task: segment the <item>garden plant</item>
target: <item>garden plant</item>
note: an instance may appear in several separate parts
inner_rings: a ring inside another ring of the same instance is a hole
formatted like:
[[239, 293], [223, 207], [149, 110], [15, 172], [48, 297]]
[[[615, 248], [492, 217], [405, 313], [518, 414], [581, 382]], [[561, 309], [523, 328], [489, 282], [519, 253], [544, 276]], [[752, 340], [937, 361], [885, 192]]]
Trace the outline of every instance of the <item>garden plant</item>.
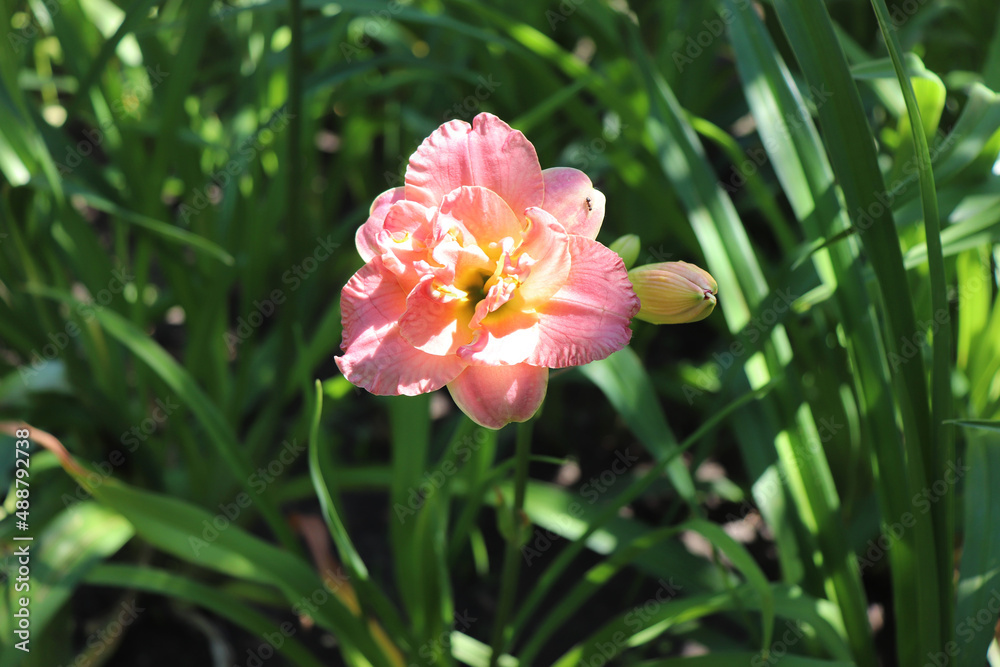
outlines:
[[716, 0], [567, 0], [533, 3], [510, 0], [0, 0], [0, 667], [504, 666], [785, 667], [1000, 667], [1000, 8], [994, 0]]

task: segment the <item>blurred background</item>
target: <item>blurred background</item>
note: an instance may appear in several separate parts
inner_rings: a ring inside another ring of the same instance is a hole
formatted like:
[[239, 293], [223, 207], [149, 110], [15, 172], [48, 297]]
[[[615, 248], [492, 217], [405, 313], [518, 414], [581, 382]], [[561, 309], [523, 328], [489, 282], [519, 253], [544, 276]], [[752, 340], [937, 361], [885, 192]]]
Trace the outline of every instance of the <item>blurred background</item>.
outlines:
[[[946, 327], [955, 336], [945, 378], [956, 419], [994, 420], [1000, 409], [1000, 312], [996, 308], [1000, 228], [1000, 40], [998, 4], [989, 0], [890, 3], [891, 29], [907, 52], [938, 182], [949, 306], [934, 306], [909, 118], [871, 4], [853, 0], [825, 4], [858, 92], [814, 76], [786, 3], [586, 0], [536, 3], [445, 1], [0, 0], [0, 416], [51, 432], [89, 472], [79, 484], [49, 451], [31, 448], [32, 653], [14, 650], [15, 450], [2, 435], [4, 587], [0, 665], [363, 665], [337, 620], [313, 618], [302, 591], [374, 612], [402, 652], [388, 664], [452, 664], [456, 641], [471, 665], [490, 643], [507, 522], [489, 506], [508, 503], [513, 429], [496, 434], [471, 426], [446, 394], [387, 400], [354, 389], [339, 375], [340, 289], [361, 264], [353, 238], [378, 193], [401, 184], [408, 156], [440, 123], [489, 111], [527, 134], [543, 166], [584, 170], [608, 199], [600, 242], [635, 233], [642, 239], [638, 264], [681, 260], [706, 267], [719, 282], [719, 311], [696, 325], [658, 326], [635, 322], [631, 348], [604, 363], [552, 373], [547, 400], [534, 424], [527, 534], [518, 599], [545, 592], [516, 618], [513, 646], [530, 651], [526, 664], [550, 664], [615, 618], [632, 639], [603, 656], [617, 663], [761, 648], [761, 601], [732, 592], [771, 581], [779, 610], [773, 636], [802, 629], [781, 651], [853, 664], [897, 664], [901, 627], [887, 546], [878, 537], [903, 519], [889, 515], [877, 461], [886, 432], [902, 452], [906, 384], [932, 366], [928, 330]], [[939, 623], [955, 629], [965, 605], [975, 618], [997, 585], [998, 450], [996, 430], [952, 428], [961, 461], [975, 440], [975, 483], [963, 469], [910, 505], [958, 512], [954, 532], [935, 533], [941, 580], [979, 581]], [[893, 307], [865, 215], [896, 225], [897, 296], [919, 320], [914, 331], [891, 328]], [[837, 149], [875, 157], [888, 189], [868, 183], [883, 203], [856, 214]], [[823, 113], [846, 115], [854, 95], [868, 141], [846, 142], [824, 135]], [[979, 509], [975, 564], [960, 568], [967, 494]], [[978, 620], [964, 664], [982, 667], [998, 617]], [[717, 525], [725, 535], [687, 528], [670, 535], [655, 532], [693, 518]], [[656, 466], [654, 478], [636, 497], [622, 496]], [[564, 553], [572, 559], [546, 584], [547, 569]], [[579, 582], [593, 582], [596, 591], [569, 594]]]

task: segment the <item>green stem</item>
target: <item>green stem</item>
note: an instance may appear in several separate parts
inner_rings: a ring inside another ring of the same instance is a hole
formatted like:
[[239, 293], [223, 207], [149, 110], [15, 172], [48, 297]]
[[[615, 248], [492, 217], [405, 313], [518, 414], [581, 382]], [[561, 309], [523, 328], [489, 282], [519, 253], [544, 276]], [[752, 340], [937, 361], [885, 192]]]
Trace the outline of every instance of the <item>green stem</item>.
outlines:
[[521, 562], [520, 545], [520, 519], [522, 515], [527, 482], [531, 442], [531, 420], [517, 424], [515, 460], [515, 479], [512, 530], [508, 536], [501, 582], [500, 599], [492, 635], [490, 667], [496, 667], [510, 634], [507, 630], [506, 625], [513, 606]]

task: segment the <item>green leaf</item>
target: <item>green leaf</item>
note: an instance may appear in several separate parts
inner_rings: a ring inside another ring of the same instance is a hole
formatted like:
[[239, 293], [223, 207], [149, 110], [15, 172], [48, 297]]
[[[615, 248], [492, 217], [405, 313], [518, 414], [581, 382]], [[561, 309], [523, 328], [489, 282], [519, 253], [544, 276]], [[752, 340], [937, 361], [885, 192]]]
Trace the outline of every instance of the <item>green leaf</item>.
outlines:
[[333, 497], [325, 480], [331, 478], [323, 472], [332, 469], [328, 455], [324, 455], [325, 449], [320, 441], [320, 426], [323, 396], [323, 385], [321, 381], [315, 380], [315, 403], [310, 431], [309, 458], [310, 479], [320, 504], [321, 510], [341, 560], [349, 575], [363, 607], [372, 607], [377, 616], [385, 623], [391, 634], [403, 643], [403, 649], [416, 644], [395, 608], [370, 578], [368, 570], [356, 549], [341, 518]]
[[955, 636], [958, 641], [959, 651], [955, 657], [954, 667], [981, 667], [992, 638], [1000, 602], [1000, 532], [996, 528], [1000, 515], [1000, 436], [1000, 422], [973, 421], [954, 421], [952, 423], [977, 429], [968, 440], [964, 465], [967, 469], [957, 468], [957, 473], [965, 474], [964, 521], [964, 537], [957, 589], [957, 602], [955, 614]]
[[[917, 331], [915, 314], [892, 213], [880, 200], [887, 192], [877, 158], [868, 119], [825, 5], [776, 0], [774, 7], [786, 37], [807, 81], [814, 86], [825, 86], [833, 93], [818, 111], [824, 144], [848, 211], [874, 269], [888, 327], [882, 340], [891, 358], [900, 357], [901, 340]], [[916, 525], [892, 549], [895, 610], [907, 618], [898, 622], [897, 646], [902, 664], [917, 663], [931, 648], [940, 645], [941, 628], [938, 619], [942, 604], [938, 586], [912, 586], [912, 580], [939, 582], [942, 572], [936, 560], [938, 546], [931, 517], [919, 517]], [[926, 485], [928, 463], [936, 460], [928, 416], [930, 406], [924, 369], [920, 363], [904, 364], [891, 376], [904, 429], [905, 468], [899, 468], [895, 433], [877, 440], [880, 472], [890, 475], [883, 489], [883, 507], [895, 514], [894, 508], [905, 508], [907, 499]], [[906, 472], [905, 486], [893, 477], [899, 472]]]
[[[913, 152], [916, 157], [930, 271], [931, 297], [934, 319], [939, 325], [933, 333], [931, 388], [932, 392], [930, 431], [924, 436], [928, 441], [923, 450], [927, 486], [933, 485], [955, 457], [953, 434], [941, 426], [952, 414], [951, 360], [951, 322], [941, 238], [937, 192], [928, 144], [927, 123], [922, 121], [922, 110], [912, 83], [904, 67], [898, 37], [889, 16], [885, 0], [873, 0], [876, 15], [904, 96], [912, 138]], [[952, 606], [948, 603], [953, 599], [952, 538], [954, 531], [954, 486], [948, 485], [944, 494], [932, 507], [932, 514], [938, 565], [937, 582], [941, 603], [942, 646], [951, 641], [950, 629], [953, 621]], [[944, 86], [937, 81], [940, 90], [929, 94], [939, 96], [940, 105], [934, 110], [939, 118], [944, 101]]]
[[989, 431], [1000, 432], [1000, 421], [980, 420], [947, 420], [943, 423], [952, 424], [969, 428], [980, 429]]
[[92, 586], [110, 586], [139, 590], [183, 601], [215, 613], [250, 632], [253, 636], [261, 638], [296, 664], [305, 667], [321, 667], [325, 664], [316, 658], [294, 635], [300, 631], [300, 624], [287, 621], [278, 623], [254, 610], [243, 600], [221, 592], [217, 588], [196, 582], [182, 576], [158, 569], [124, 564], [110, 564], [96, 567], [87, 574], [84, 581]]
[[263, 492], [254, 489], [252, 467], [245, 453], [238, 444], [229, 424], [187, 371], [182, 367], [158, 344], [133, 324], [109, 309], [95, 310], [95, 316], [105, 331], [118, 340], [153, 370], [176, 395], [179, 400], [190, 409], [206, 429], [208, 441], [218, 452], [233, 476], [258, 503], [258, 508], [269, 524], [277, 537], [287, 546], [294, 549], [298, 544], [266, 488]]
[[[701, 656], [648, 661], [640, 663], [636, 663], [635, 667], [743, 667], [754, 664], [754, 660], [764, 660], [759, 653], [712, 653]], [[848, 661], [829, 661], [788, 654], [779, 659], [782, 667], [854, 667], [855, 663]]]
[[[389, 660], [357, 617], [350, 612], [336, 592], [340, 586], [350, 586], [347, 582], [320, 578], [299, 558], [251, 535], [222, 515], [212, 515], [184, 501], [131, 487], [113, 478], [104, 479], [100, 484], [90, 483], [87, 471], [81, 468], [63, 450], [60, 457], [66, 470], [97, 500], [129, 521], [137, 534], [159, 549], [180, 559], [233, 577], [278, 587], [298, 610], [313, 617], [318, 624], [336, 633], [346, 649], [359, 650], [376, 665], [389, 666]], [[324, 592], [325, 604], [317, 605], [308, 602], [316, 592]]]
[[[28, 560], [32, 569], [29, 594], [33, 636], [40, 636], [61, 607], [70, 599], [84, 575], [100, 561], [114, 555], [134, 534], [132, 526], [119, 515], [93, 502], [86, 501], [72, 504], [47, 525], [36, 541], [13, 541], [11, 545], [14, 555], [8, 556], [9, 572], [16, 571], [18, 549], [24, 547], [31, 554]], [[11, 587], [11, 596], [15, 599], [20, 595]]]
[[232, 255], [216, 244], [203, 237], [162, 221], [129, 210], [75, 184], [67, 184], [66, 193], [78, 197], [94, 209], [108, 213], [124, 221], [146, 230], [167, 242], [192, 248], [216, 259], [228, 266], [232, 266], [236, 263]]
[[602, 391], [631, 429], [657, 461], [673, 458], [666, 468], [667, 474], [678, 493], [689, 503], [695, 503], [694, 484], [689, 471], [682, 460], [672, 457], [677, 448], [677, 443], [670, 429], [652, 383], [639, 358], [629, 346], [604, 359], [593, 362], [582, 367], [580, 371]]
[[[623, 542], [635, 540], [640, 534], [630, 522], [619, 518], [620, 510], [636, 499], [655, 482], [674, 459], [698, 442], [708, 433], [752, 400], [763, 398], [776, 384], [772, 383], [756, 391], [750, 392], [717, 411], [668, 456], [660, 461], [603, 507], [590, 510], [569, 494], [538, 484], [530, 486], [526, 510], [534, 523], [575, 542], [563, 549], [537, 582], [515, 618], [515, 636], [525, 629], [534, 612], [577, 555], [586, 547], [601, 554], [615, 552]], [[652, 555], [638, 558], [638, 564], [657, 576], [677, 576], [692, 585], [703, 587], [716, 587], [723, 583], [718, 577], [712, 576], [686, 552], [669, 555], [676, 545], [662, 545], [661, 557], [671, 559], [675, 566], [666, 572], [652, 565], [658, 560]], [[528, 566], [551, 545], [546, 535], [536, 533], [536, 538], [522, 548]], [[588, 504], [593, 504], [593, 499], [587, 497]]]

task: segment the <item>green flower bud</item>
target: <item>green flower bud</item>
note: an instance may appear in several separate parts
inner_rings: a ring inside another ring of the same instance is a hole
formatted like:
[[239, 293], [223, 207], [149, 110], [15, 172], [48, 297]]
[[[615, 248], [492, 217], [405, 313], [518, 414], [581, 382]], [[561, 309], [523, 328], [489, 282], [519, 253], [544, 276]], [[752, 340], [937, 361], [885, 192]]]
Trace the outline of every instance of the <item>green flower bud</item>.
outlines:
[[717, 282], [707, 271], [687, 262], [667, 262], [641, 266], [631, 270], [628, 275], [641, 304], [640, 310], [636, 318], [656, 324], [671, 324], [695, 322], [706, 318], [716, 306]]
[[627, 269], [631, 268], [637, 260], [641, 247], [641, 242], [640, 237], [634, 234], [627, 234], [620, 237], [610, 244], [608, 247], [619, 255], [622, 259]]

